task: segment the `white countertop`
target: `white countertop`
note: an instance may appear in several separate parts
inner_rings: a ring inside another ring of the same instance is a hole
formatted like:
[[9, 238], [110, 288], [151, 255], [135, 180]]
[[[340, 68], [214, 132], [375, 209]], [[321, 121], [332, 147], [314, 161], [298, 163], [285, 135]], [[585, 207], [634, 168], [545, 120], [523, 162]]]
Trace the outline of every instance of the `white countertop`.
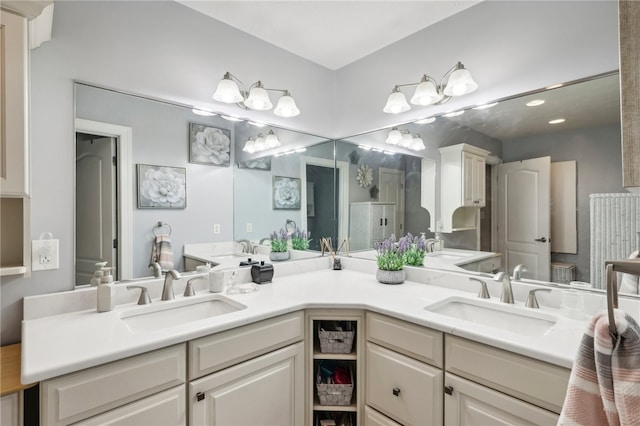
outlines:
[[[130, 292], [118, 285], [118, 305], [111, 312], [99, 313], [95, 310], [95, 288], [25, 298], [25, 319], [22, 324], [22, 381], [27, 384], [186, 341], [279, 315], [308, 308], [339, 308], [364, 309], [384, 314], [531, 357], [570, 369], [587, 321], [563, 317], [550, 293], [540, 294], [541, 311], [558, 316], [558, 322], [543, 336], [533, 338], [429, 312], [424, 307], [453, 295], [475, 299], [478, 284], [469, 282], [467, 275], [421, 268], [406, 268], [407, 280], [401, 285], [384, 285], [376, 282], [374, 262], [343, 257], [343, 271], [330, 270], [330, 257], [275, 264], [273, 283], [260, 285], [258, 292], [238, 295], [223, 295], [246, 306], [246, 309], [153, 332], [135, 333], [129, 330], [120, 318], [124, 313], [140, 307], [136, 303], [138, 292]], [[180, 302], [185, 278], [175, 283], [176, 301], [159, 301], [162, 280], [147, 282], [154, 305]], [[530, 285], [514, 283], [514, 294], [518, 305], [522, 306]], [[498, 283], [488, 281], [493, 303], [499, 303], [500, 288]], [[211, 297], [205, 279], [200, 283], [195, 298]], [[79, 310], [55, 314], [58, 304], [68, 311], [73, 304], [85, 307]], [[248, 276], [249, 267], [239, 271], [240, 278]]]
[[[466, 270], [460, 266], [499, 256], [500, 254], [493, 252], [477, 251], [460, 249], [446, 248], [442, 250], [429, 253], [425, 255], [423, 266], [461, 272]], [[375, 260], [377, 254], [376, 250], [365, 250], [352, 253], [353, 257], [365, 259]]]

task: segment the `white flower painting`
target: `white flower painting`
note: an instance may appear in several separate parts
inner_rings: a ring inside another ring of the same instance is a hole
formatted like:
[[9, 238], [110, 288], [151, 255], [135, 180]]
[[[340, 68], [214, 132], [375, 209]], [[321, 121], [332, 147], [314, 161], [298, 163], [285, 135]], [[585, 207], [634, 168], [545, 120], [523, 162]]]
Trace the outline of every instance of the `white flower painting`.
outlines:
[[292, 210], [299, 210], [301, 206], [301, 180], [297, 178], [274, 176], [273, 179], [273, 209]]
[[190, 123], [190, 135], [189, 139], [190, 147], [190, 162], [195, 163], [220, 166], [230, 166], [230, 157], [231, 135], [230, 130], [213, 127], [194, 123]]
[[138, 164], [138, 208], [159, 208], [182, 209], [186, 208], [186, 169], [177, 167], [159, 166]]

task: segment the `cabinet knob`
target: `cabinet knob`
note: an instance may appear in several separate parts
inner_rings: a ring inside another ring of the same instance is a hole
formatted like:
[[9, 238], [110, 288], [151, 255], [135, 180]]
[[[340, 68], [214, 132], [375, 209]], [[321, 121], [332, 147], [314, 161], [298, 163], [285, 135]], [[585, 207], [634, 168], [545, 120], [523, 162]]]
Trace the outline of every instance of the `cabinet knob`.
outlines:
[[451, 386], [445, 386], [444, 388], [444, 392], [449, 395], [452, 395], [453, 393], [453, 387]]
[[205, 396], [203, 392], [198, 392], [196, 395], [196, 401], [200, 401], [204, 400]]
[[394, 396], [399, 396], [400, 392], [401, 392], [399, 388], [393, 388], [393, 392], [392, 390]]

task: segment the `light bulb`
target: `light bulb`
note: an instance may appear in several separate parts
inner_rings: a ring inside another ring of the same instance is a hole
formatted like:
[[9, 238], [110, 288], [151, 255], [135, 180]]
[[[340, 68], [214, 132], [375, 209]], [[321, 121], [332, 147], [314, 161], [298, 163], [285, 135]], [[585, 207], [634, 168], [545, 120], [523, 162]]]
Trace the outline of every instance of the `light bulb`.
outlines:
[[278, 101], [274, 113], [275, 115], [287, 118], [290, 117], [294, 117], [300, 114], [300, 111], [297, 106], [294, 99], [290, 95], [288, 91], [285, 91]]
[[383, 107], [383, 112], [387, 113], [396, 114], [400, 113], [405, 112], [411, 109], [410, 105], [407, 102], [405, 95], [396, 87], [395, 87], [392, 92], [389, 96], [386, 104], [384, 108]]
[[230, 73], [225, 73], [224, 77], [218, 84], [216, 90], [213, 95], [213, 99], [220, 102], [227, 103], [237, 103], [243, 101], [243, 97], [240, 91], [236, 82], [231, 79]]

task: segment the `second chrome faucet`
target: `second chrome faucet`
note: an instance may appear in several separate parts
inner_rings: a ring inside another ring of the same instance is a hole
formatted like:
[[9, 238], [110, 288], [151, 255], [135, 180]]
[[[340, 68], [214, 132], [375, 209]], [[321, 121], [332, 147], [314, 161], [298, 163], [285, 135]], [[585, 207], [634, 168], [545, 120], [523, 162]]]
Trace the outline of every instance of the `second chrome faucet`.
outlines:
[[181, 279], [181, 274], [175, 270], [171, 270], [166, 273], [161, 300], [165, 301], [170, 300], [176, 299], [175, 298], [173, 287], [173, 280]]

